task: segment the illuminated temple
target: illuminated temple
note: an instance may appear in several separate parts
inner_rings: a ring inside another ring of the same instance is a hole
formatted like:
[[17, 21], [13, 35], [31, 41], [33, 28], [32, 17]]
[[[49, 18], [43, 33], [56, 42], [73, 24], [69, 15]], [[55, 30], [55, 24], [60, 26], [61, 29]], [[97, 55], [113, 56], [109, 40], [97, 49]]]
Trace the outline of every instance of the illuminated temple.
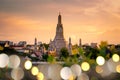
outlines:
[[50, 41], [49, 50], [54, 51], [55, 50], [57, 54], [58, 56], [59, 54], [61, 49], [64, 47], [68, 48], [68, 45], [66, 41], [65, 41], [63, 27], [62, 22], [62, 18], [60, 13], [59, 13], [57, 26], [56, 29], [56, 33], [55, 37], [53, 41], [51, 39]]

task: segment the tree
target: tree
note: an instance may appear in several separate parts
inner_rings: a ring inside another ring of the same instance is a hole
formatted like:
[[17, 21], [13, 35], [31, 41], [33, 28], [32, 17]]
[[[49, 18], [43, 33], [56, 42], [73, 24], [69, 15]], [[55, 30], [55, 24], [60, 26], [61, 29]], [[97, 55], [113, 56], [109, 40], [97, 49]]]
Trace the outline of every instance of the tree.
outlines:
[[49, 44], [43, 43], [43, 45], [44, 45], [46, 50], [48, 50]]
[[60, 51], [60, 57], [62, 57], [67, 58], [69, 55], [68, 49], [64, 47], [64, 49], [63, 47]]

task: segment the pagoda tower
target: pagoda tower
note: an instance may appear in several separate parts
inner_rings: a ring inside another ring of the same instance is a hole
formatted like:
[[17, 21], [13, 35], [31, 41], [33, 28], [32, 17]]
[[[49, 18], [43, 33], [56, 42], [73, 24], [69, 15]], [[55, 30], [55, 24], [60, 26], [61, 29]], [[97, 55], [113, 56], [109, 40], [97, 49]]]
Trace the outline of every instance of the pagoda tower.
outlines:
[[55, 48], [57, 54], [59, 57], [60, 50], [65, 47], [66, 47], [66, 42], [64, 38], [64, 34], [62, 22], [62, 18], [60, 12], [58, 16], [58, 21], [56, 29], [56, 34], [54, 40], [50, 42], [50, 46], [54, 48]]

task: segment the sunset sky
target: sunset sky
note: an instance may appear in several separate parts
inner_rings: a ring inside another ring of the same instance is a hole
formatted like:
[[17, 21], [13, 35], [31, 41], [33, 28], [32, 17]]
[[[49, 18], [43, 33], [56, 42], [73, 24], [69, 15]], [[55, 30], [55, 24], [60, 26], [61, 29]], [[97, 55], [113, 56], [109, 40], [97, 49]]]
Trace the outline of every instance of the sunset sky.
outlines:
[[81, 38], [83, 43], [88, 43], [95, 42], [100, 43], [100, 41], [105, 40], [103, 41], [108, 41], [108, 43], [120, 44], [120, 0], [0, 0], [0, 40], [9, 40], [15, 42], [23, 41], [24, 40], [28, 42], [29, 43], [34, 43], [34, 39], [35, 37], [40, 41], [44, 42], [49, 43], [50, 39], [54, 40], [56, 30], [58, 14], [61, 12], [62, 18], [62, 22], [64, 29], [64, 35], [67, 42], [70, 36], [71, 37], [73, 45], [79, 42], [79, 38]]

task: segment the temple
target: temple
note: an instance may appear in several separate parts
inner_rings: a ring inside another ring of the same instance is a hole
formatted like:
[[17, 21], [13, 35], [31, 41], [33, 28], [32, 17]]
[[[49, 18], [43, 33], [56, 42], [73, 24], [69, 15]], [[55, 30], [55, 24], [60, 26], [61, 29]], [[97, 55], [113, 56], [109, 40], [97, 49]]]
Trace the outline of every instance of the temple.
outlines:
[[65, 47], [67, 48], [67, 44], [64, 38], [64, 34], [62, 22], [62, 18], [60, 12], [58, 16], [58, 21], [56, 29], [56, 33], [55, 37], [53, 41], [51, 39], [50, 41], [49, 50], [53, 51], [57, 51], [56, 52], [59, 57], [60, 51], [61, 49]]

